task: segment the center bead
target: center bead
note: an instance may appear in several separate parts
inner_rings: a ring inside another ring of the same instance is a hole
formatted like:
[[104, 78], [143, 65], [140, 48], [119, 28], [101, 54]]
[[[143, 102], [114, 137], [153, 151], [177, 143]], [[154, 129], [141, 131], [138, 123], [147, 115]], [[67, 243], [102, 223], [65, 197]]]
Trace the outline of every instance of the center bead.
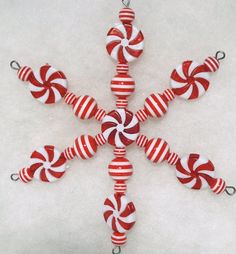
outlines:
[[107, 142], [113, 146], [119, 147], [119, 148], [128, 146], [129, 145], [135, 141], [138, 136], [140, 128], [140, 126], [138, 120], [134, 114], [130, 111], [126, 109], [117, 109], [108, 113], [103, 119], [101, 128], [104, 137], [107, 141]]

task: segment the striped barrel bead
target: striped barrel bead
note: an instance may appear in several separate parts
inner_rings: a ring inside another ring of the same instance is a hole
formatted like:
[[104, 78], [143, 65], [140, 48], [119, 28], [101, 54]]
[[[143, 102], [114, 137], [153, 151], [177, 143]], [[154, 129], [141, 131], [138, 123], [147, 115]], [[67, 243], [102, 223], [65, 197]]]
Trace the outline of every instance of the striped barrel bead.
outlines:
[[218, 60], [214, 57], [207, 57], [204, 62], [205, 68], [206, 66], [207, 71], [212, 72], [214, 72], [218, 70], [220, 66], [220, 64]]
[[104, 137], [102, 133], [100, 133], [95, 136], [95, 141], [98, 146], [101, 146], [105, 144], [106, 143], [106, 139]]
[[96, 113], [95, 114], [95, 119], [99, 121], [103, 121], [101, 120], [105, 117], [106, 113], [104, 109], [97, 109]]
[[144, 135], [139, 135], [136, 140], [136, 144], [140, 147], [145, 147], [146, 146], [148, 142], [148, 138]]
[[31, 172], [30, 168], [22, 168], [19, 172], [19, 178], [22, 182], [26, 183], [30, 182], [33, 178], [33, 172]]
[[73, 147], [69, 147], [65, 149], [63, 153], [63, 154], [67, 161], [68, 160], [72, 160], [76, 155], [76, 154]]
[[125, 148], [121, 148], [117, 147], [113, 150], [115, 151], [113, 152], [116, 157], [125, 157], [126, 153], [126, 149]]
[[30, 74], [32, 73], [32, 69], [30, 67], [26, 66], [22, 67], [21, 67], [18, 72], [17, 74], [19, 79], [23, 81], [28, 81], [29, 79]]
[[168, 102], [164, 96], [160, 94], [151, 94], [150, 96], [146, 98], [144, 106], [146, 113], [151, 117], [155, 117], [155, 116], [159, 118], [161, 117], [167, 112], [168, 108]]
[[113, 232], [111, 238], [112, 243], [116, 246], [121, 246], [125, 244], [127, 240], [126, 234], [125, 233]]
[[123, 8], [119, 13], [119, 18], [122, 23], [132, 23], [134, 21], [135, 17], [135, 12], [130, 8]]
[[148, 116], [144, 109], [141, 109], [137, 111], [136, 114], [135, 114], [139, 122], [143, 122], [146, 121], [146, 120]]
[[81, 119], [88, 119], [92, 118], [95, 114], [97, 110], [97, 104], [94, 98], [91, 97], [87, 95], [86, 95], [78, 97], [74, 102], [73, 105], [74, 114]]
[[115, 182], [114, 186], [114, 190], [116, 193], [125, 194], [126, 190], [127, 190], [127, 186], [125, 182], [123, 181], [118, 181], [116, 182]]
[[145, 148], [145, 153], [148, 159], [155, 163], [160, 163], [167, 159], [168, 153], [169, 155], [169, 147], [167, 142], [162, 139], [158, 138], [157, 139], [153, 138], [154, 139], [149, 140]]
[[129, 70], [129, 68], [128, 64], [124, 63], [124, 64], [119, 63], [116, 68], [117, 73], [120, 74], [127, 74]]
[[83, 159], [87, 159], [93, 157], [97, 150], [97, 145], [94, 138], [92, 136], [88, 135], [82, 135], [76, 139], [74, 143], [74, 150], [77, 157]]
[[108, 171], [110, 176], [111, 176], [113, 180], [118, 181], [124, 181], [128, 180], [131, 175], [132, 175], [133, 171], [133, 167], [129, 160], [123, 157], [118, 157], [114, 159], [110, 162], [110, 163], [108, 167], [109, 171]]
[[116, 101], [116, 107], [119, 108], [127, 108], [128, 104], [128, 100], [126, 99], [119, 99], [119, 97]]
[[168, 155], [167, 160], [168, 164], [172, 165], [176, 165], [177, 163], [180, 159], [178, 155], [179, 154], [173, 153], [175, 152], [170, 152]]
[[135, 82], [133, 78], [127, 74], [117, 74], [111, 81], [111, 90], [115, 96], [119, 97], [120, 98], [125, 98], [129, 96], [134, 92], [135, 88]]
[[210, 182], [210, 187], [212, 191], [216, 194], [220, 194], [225, 191], [226, 187], [226, 182], [221, 178], [216, 178], [218, 179], [212, 178], [212, 180]]
[[76, 95], [75, 94], [71, 92], [67, 92], [64, 98], [65, 102], [69, 105], [71, 105], [75, 102], [76, 98]]
[[163, 94], [163, 95], [168, 102], [171, 101], [175, 98], [175, 95], [173, 91], [171, 90], [173, 89], [166, 89]]

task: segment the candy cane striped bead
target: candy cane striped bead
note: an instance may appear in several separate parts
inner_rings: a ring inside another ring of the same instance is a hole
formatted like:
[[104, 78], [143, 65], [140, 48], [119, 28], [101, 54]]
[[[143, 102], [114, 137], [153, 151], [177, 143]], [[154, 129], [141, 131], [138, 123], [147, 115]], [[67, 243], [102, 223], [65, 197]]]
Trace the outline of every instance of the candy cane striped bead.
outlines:
[[123, 8], [119, 13], [119, 18], [122, 23], [132, 23], [134, 21], [135, 17], [135, 12], [130, 8]]
[[33, 178], [33, 174], [30, 170], [29, 168], [22, 168], [19, 172], [19, 178], [22, 182], [26, 183], [30, 182]]
[[111, 81], [111, 90], [115, 96], [116, 96], [120, 98], [125, 98], [133, 93], [135, 89], [135, 82], [133, 78], [127, 74], [117, 74]]
[[176, 165], [177, 163], [180, 159], [178, 155], [176, 153], [172, 152], [168, 154], [167, 161], [170, 165]]
[[122, 158], [116, 157], [118, 158], [113, 159], [110, 163], [108, 167], [109, 171], [108, 171], [110, 176], [111, 176], [113, 180], [118, 181], [125, 181], [129, 179], [129, 178], [133, 173], [133, 167], [129, 160], [123, 157]]
[[175, 97], [175, 95], [173, 91], [171, 90], [173, 89], [166, 89], [163, 94], [163, 95], [167, 101], [172, 101]]
[[220, 194], [225, 191], [226, 187], [226, 182], [221, 178], [216, 178], [218, 179], [213, 178], [210, 182], [210, 187], [212, 191], [216, 194]]
[[118, 74], [127, 74], [129, 70], [129, 68], [128, 64], [123, 63], [125, 64], [121, 64], [119, 63], [116, 68], [116, 70]]
[[89, 119], [94, 116], [97, 110], [97, 104], [94, 98], [91, 97], [87, 95], [86, 95], [78, 97], [74, 102], [73, 105], [74, 114], [81, 119]]
[[148, 159], [155, 163], [160, 163], [164, 161], [169, 153], [169, 147], [167, 142], [162, 139], [158, 138], [159, 139], [152, 138], [154, 139], [149, 140], [145, 148], [145, 152]]
[[168, 102], [164, 96], [160, 94], [151, 94], [150, 96], [146, 98], [144, 106], [146, 113], [151, 117], [155, 117], [155, 116], [159, 118], [161, 117], [167, 112], [168, 108]]
[[135, 115], [137, 118], [139, 122], [143, 122], [146, 121], [146, 120], [148, 116], [144, 109], [140, 109], [140, 111], [139, 109]]
[[116, 107], [119, 108], [127, 108], [128, 104], [128, 100], [126, 99], [117, 99], [116, 102]]
[[127, 240], [126, 234], [125, 233], [113, 232], [111, 238], [113, 244], [117, 246], [120, 246], [125, 244]]
[[220, 64], [218, 60], [214, 57], [207, 57], [204, 62], [205, 68], [206, 66], [207, 71], [212, 72], [214, 72], [218, 70], [220, 66]]
[[30, 67], [26, 66], [22, 67], [21, 67], [18, 72], [17, 74], [19, 79], [23, 81], [28, 81], [29, 77], [32, 72], [32, 69]]
[[97, 109], [97, 110], [95, 114], [95, 119], [99, 121], [102, 121], [103, 117], [104, 118], [106, 114], [105, 110], [101, 109]]
[[76, 155], [73, 147], [69, 147], [65, 149], [63, 153], [64, 157], [67, 159], [65, 160], [72, 160]]
[[136, 144], [140, 147], [145, 147], [146, 146], [148, 142], [148, 138], [144, 135], [139, 135], [137, 139], [136, 140]]
[[75, 102], [76, 98], [76, 95], [75, 94], [71, 92], [67, 92], [64, 98], [65, 102], [70, 105], [71, 105]]
[[87, 159], [93, 157], [97, 150], [97, 145], [94, 138], [92, 136], [88, 135], [82, 135], [76, 139], [74, 143], [74, 150], [77, 157], [83, 159]]
[[126, 190], [127, 190], [127, 186], [125, 182], [123, 181], [117, 181], [114, 186], [114, 190], [116, 193], [125, 194]]
[[101, 146], [105, 144], [106, 143], [106, 139], [104, 137], [102, 133], [100, 133], [95, 136], [95, 141], [98, 146]]
[[114, 149], [114, 155], [117, 157], [125, 157], [126, 153], [126, 149], [125, 148], [121, 148], [117, 147]]

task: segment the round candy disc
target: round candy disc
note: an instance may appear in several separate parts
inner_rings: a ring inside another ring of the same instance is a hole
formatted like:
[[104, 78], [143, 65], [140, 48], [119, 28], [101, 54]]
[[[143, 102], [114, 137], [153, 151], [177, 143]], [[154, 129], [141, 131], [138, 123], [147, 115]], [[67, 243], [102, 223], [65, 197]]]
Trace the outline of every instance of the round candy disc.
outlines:
[[34, 98], [41, 102], [46, 104], [50, 104], [58, 102], [60, 99], [64, 97], [67, 91], [67, 81], [65, 76], [62, 72], [55, 69], [51, 66], [47, 64], [42, 66], [41, 66], [39, 70], [35, 71], [30, 75], [29, 82], [30, 82], [29, 87], [30, 91]]

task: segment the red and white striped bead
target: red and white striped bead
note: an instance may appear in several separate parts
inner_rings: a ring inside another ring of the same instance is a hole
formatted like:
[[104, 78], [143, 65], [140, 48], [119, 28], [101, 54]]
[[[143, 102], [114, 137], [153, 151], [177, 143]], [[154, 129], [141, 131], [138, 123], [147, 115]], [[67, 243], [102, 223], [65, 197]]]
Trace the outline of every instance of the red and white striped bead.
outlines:
[[129, 68], [128, 64], [123, 63], [125, 64], [123, 64], [119, 63], [116, 68], [117, 73], [120, 74], [127, 74], [129, 70]]
[[115, 96], [119, 97], [120, 98], [125, 98], [129, 96], [134, 92], [135, 88], [135, 82], [133, 78], [127, 74], [117, 74], [111, 81], [111, 90]]
[[167, 159], [167, 155], [169, 154], [169, 148], [168, 144], [165, 140], [158, 138], [159, 139], [152, 138], [154, 139], [149, 140], [145, 148], [145, 152], [148, 159], [155, 163], [160, 163]]
[[19, 178], [22, 182], [26, 183], [30, 182], [33, 178], [33, 172], [31, 172], [29, 168], [22, 168], [19, 172]]
[[119, 18], [122, 23], [132, 23], [134, 21], [135, 17], [135, 12], [130, 8], [123, 8], [119, 13]]
[[116, 193], [125, 194], [126, 190], [127, 190], [127, 186], [125, 182], [123, 181], [117, 181], [116, 183], [115, 181], [114, 190]]
[[67, 92], [64, 98], [65, 102], [69, 105], [71, 105], [75, 102], [76, 98], [76, 95], [75, 94], [71, 92]]
[[105, 144], [106, 143], [106, 139], [104, 137], [102, 133], [100, 133], [95, 136], [95, 141], [98, 146], [101, 146]]
[[226, 187], [226, 182], [221, 178], [216, 178], [218, 179], [213, 178], [210, 182], [210, 187], [212, 191], [216, 194], [220, 194], [225, 191]]
[[136, 144], [140, 147], [145, 147], [146, 146], [148, 142], [148, 138], [144, 135], [139, 135], [137, 139], [136, 140]]
[[22, 67], [21, 67], [18, 72], [17, 74], [19, 79], [23, 81], [28, 81], [29, 77], [32, 72], [32, 69], [30, 67], [26, 66]]
[[119, 108], [127, 108], [128, 104], [128, 100], [126, 99], [119, 99], [119, 97], [116, 101], [116, 107]]
[[179, 154], [177, 154], [173, 152], [172, 152], [168, 154], [167, 160], [168, 164], [172, 165], [176, 165], [177, 163], [180, 159], [178, 155]]
[[207, 57], [204, 62], [205, 68], [206, 66], [207, 71], [212, 72], [214, 72], [218, 70], [220, 66], [220, 64], [218, 60], [214, 57]]
[[135, 115], [137, 118], [139, 122], [143, 122], [146, 121], [146, 120], [148, 116], [144, 109], [140, 109], [140, 111], [139, 109]]
[[163, 95], [167, 101], [172, 101], [175, 97], [175, 95], [173, 91], [171, 90], [173, 89], [166, 89], [163, 94]]
[[97, 110], [97, 104], [94, 98], [91, 97], [87, 95], [83, 95], [85, 96], [80, 96], [74, 101], [73, 106], [74, 114], [81, 119], [89, 119], [94, 116]]
[[95, 119], [99, 121], [103, 121], [101, 120], [105, 117], [106, 113], [104, 109], [97, 109], [96, 113], [95, 114]]
[[122, 148], [116, 147], [113, 152], [116, 157], [125, 157], [126, 153], [126, 149], [124, 148]]
[[111, 176], [113, 180], [118, 181], [124, 181], [128, 180], [130, 176], [131, 176], [133, 172], [133, 168], [131, 162], [130, 164], [129, 160], [123, 157], [122, 158], [118, 157], [114, 159], [110, 162], [110, 163], [108, 167], [109, 171], [109, 175]]
[[73, 147], [69, 147], [65, 149], [63, 153], [64, 157], [67, 159], [65, 160], [72, 160], [76, 155]]
[[111, 238], [113, 244], [117, 246], [121, 246], [125, 244], [127, 240], [126, 234], [125, 233], [113, 232]]
[[74, 150], [77, 157], [83, 159], [87, 159], [93, 157], [97, 150], [97, 145], [94, 138], [92, 136], [88, 135], [82, 135], [76, 139], [74, 143]]
[[161, 117], [167, 112], [168, 108], [168, 102], [164, 96], [160, 94], [151, 94], [150, 96], [146, 98], [144, 106], [146, 113], [151, 117], [155, 117], [155, 116], [159, 118]]

